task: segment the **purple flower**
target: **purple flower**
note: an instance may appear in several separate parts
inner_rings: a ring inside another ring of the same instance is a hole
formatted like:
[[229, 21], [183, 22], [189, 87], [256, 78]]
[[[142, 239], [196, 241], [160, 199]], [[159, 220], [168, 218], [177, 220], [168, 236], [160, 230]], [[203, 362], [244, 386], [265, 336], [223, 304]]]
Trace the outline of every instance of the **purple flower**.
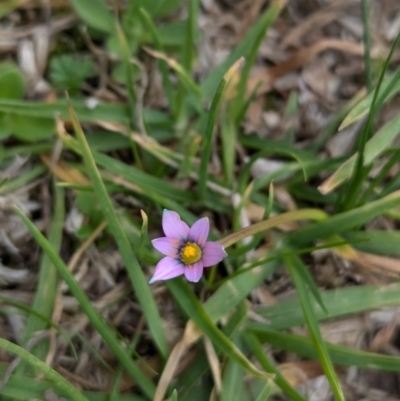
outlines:
[[226, 255], [223, 246], [215, 242], [208, 242], [207, 239], [209, 232], [209, 221], [207, 217], [202, 218], [195, 222], [191, 228], [184, 222], [180, 218], [178, 213], [164, 209], [162, 221], [163, 230], [166, 236], [152, 240], [152, 246], [166, 256], [158, 262], [153, 276], [150, 281], [150, 284], [158, 280], [167, 280], [184, 274], [187, 280], [193, 282], [198, 282], [203, 274], [203, 268], [212, 266], [220, 262]]

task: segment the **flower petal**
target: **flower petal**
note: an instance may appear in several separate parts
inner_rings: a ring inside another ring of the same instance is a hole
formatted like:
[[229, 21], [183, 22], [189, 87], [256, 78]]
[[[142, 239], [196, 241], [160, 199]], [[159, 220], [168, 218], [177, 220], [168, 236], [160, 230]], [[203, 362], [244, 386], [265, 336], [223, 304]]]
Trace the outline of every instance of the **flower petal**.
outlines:
[[200, 260], [192, 265], [188, 266], [190, 265], [185, 266], [184, 271], [185, 276], [188, 281], [194, 282], [198, 282], [200, 279], [203, 273], [203, 262]]
[[154, 248], [166, 256], [168, 256], [172, 258], [177, 258], [178, 256], [178, 249], [181, 243], [180, 239], [175, 239], [167, 237], [161, 237], [155, 239], [151, 241]]
[[203, 260], [204, 267], [209, 267], [214, 265], [220, 262], [223, 258], [227, 256], [227, 255], [223, 247], [223, 246], [218, 243], [214, 242], [206, 242], [206, 243], [203, 249], [202, 262]]
[[172, 258], [167, 256], [160, 260], [157, 265], [153, 276], [149, 282], [150, 284], [156, 281], [161, 280], [165, 280], [173, 278], [183, 274], [185, 269], [183, 264], [177, 259]]
[[201, 246], [202, 248], [205, 244], [209, 233], [209, 221], [207, 217], [204, 217], [195, 222], [190, 229], [188, 237], [189, 241], [194, 242]]
[[186, 241], [188, 237], [189, 232], [189, 228], [187, 224], [181, 220], [179, 214], [175, 212], [164, 209], [163, 213], [162, 222], [163, 230], [166, 236], [170, 238], [180, 239]]

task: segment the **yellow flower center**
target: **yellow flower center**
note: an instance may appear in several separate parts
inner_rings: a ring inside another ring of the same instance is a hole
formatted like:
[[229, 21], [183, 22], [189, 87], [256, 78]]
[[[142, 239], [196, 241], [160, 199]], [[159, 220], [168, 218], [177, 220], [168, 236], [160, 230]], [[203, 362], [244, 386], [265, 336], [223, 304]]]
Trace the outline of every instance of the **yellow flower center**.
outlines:
[[189, 265], [195, 263], [201, 259], [202, 255], [202, 251], [200, 247], [195, 243], [187, 242], [183, 247], [180, 252], [181, 260], [184, 264]]

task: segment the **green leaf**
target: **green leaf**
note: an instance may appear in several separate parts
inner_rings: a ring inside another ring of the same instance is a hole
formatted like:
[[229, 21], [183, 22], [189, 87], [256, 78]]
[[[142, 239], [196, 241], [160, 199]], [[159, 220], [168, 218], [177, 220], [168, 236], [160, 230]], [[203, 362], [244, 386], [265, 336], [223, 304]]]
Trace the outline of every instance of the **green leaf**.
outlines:
[[14, 136], [22, 140], [27, 141], [37, 141], [49, 138], [55, 133], [55, 126], [54, 119], [50, 119], [44, 118], [27, 116], [16, 114], [10, 114], [10, 124], [12, 132]]
[[142, 8], [146, 10], [151, 16], [154, 16], [157, 12], [160, 6], [165, 2], [169, 2], [171, 0], [135, 0], [134, 4], [137, 9]]
[[176, 389], [174, 389], [172, 396], [171, 401], [178, 401], [178, 394]]
[[76, 55], [70, 54], [64, 54], [52, 57], [50, 61], [50, 78], [52, 83], [55, 88], [61, 91], [67, 91], [71, 96], [78, 93], [82, 85], [86, 79], [95, 75], [95, 71], [93, 61], [87, 58], [82, 59], [78, 59]]
[[4, 4], [4, 0], [2, 4], [0, 4], [0, 19], [2, 18], [19, 6], [19, 1], [17, 0], [6, 0]]
[[159, 8], [157, 9], [156, 16], [159, 17], [165, 16], [173, 13], [184, 1], [185, 0], [161, 0]]
[[21, 72], [18, 67], [14, 64], [10, 62], [6, 62], [4, 63], [0, 63], [0, 98], [9, 99], [22, 99], [24, 95], [25, 91], [25, 83], [24, 78]]
[[102, 32], [109, 33], [113, 33], [114, 29], [114, 19], [106, 4], [104, 0], [70, 0], [70, 2], [78, 16], [89, 26]]
[[0, 112], [0, 139], [1, 139], [10, 135], [12, 131], [11, 125], [10, 122], [10, 117], [8, 113]]
[[[175, 21], [158, 27], [158, 33], [162, 42], [163, 46], [168, 48], [175, 47], [175, 48], [183, 46], [186, 39], [186, 21]], [[190, 72], [183, 63], [182, 64], [188, 72]], [[191, 49], [193, 53], [193, 46]]]

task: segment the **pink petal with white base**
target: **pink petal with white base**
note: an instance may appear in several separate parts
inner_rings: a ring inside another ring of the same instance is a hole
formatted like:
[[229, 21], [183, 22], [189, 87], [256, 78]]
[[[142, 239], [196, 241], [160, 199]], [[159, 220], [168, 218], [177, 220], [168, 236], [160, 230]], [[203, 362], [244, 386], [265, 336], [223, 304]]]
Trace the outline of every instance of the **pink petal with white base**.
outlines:
[[201, 260], [197, 262], [190, 266], [186, 266], [184, 269], [184, 273], [187, 280], [193, 282], [198, 282], [200, 279], [203, 273], [203, 263]]
[[213, 242], [206, 242], [206, 243], [203, 249], [202, 262], [203, 260], [204, 267], [209, 267], [214, 265], [218, 263], [226, 257], [227, 255], [223, 247], [219, 243]]
[[155, 272], [149, 283], [152, 283], [159, 280], [165, 280], [173, 278], [184, 274], [185, 269], [183, 264], [177, 259], [171, 258], [167, 256], [159, 261], [156, 267]]
[[209, 232], [209, 221], [207, 217], [204, 217], [195, 222], [190, 229], [188, 237], [189, 241], [197, 243], [198, 245], [202, 247], [205, 245]]
[[186, 241], [189, 233], [189, 226], [184, 222], [180, 218], [179, 214], [175, 212], [164, 209], [163, 214], [162, 220], [162, 224], [163, 230], [166, 236], [170, 238], [179, 239]]
[[158, 238], [151, 241], [154, 248], [163, 254], [163, 255], [168, 256], [172, 258], [177, 258], [178, 256], [178, 249], [181, 243], [180, 239], [176, 239], [165, 237], [160, 237], [162, 238]]

